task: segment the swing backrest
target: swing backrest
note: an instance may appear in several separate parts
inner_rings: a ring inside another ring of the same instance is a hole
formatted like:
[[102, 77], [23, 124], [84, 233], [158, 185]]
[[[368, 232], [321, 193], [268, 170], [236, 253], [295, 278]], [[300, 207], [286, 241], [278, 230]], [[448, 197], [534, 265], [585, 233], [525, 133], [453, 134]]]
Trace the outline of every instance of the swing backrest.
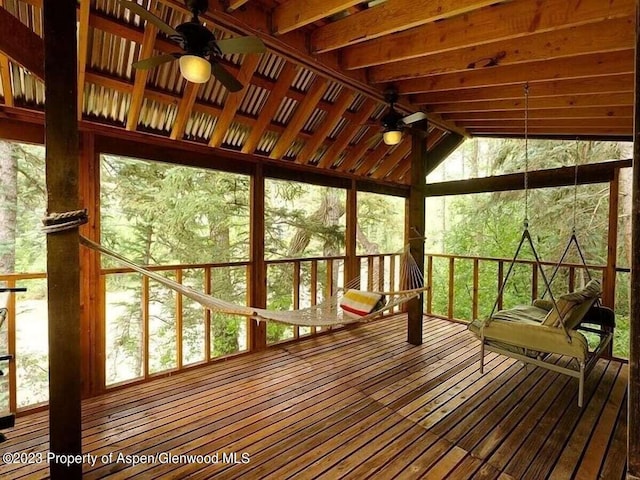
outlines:
[[558, 309], [552, 307], [542, 323], [547, 326], [560, 327], [561, 325], [560, 318], [562, 318], [564, 326], [568, 330], [574, 330], [580, 323], [589, 310], [598, 299], [602, 292], [600, 282], [595, 279], [591, 279], [583, 288], [570, 293], [565, 294], [559, 297], [556, 302]]

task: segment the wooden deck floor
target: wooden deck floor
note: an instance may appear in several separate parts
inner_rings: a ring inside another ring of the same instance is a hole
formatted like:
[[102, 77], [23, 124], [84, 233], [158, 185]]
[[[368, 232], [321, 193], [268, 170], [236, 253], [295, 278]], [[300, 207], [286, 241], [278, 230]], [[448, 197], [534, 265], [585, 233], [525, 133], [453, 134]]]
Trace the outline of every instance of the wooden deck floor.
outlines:
[[[491, 354], [484, 376], [477, 370], [478, 345], [463, 326], [432, 318], [425, 319], [424, 345], [416, 348], [406, 343], [405, 319], [399, 317], [234, 359], [93, 399], [84, 403], [84, 451], [99, 456], [95, 466], [85, 465], [85, 478], [134, 479], [324, 478], [329, 479], [401, 478], [456, 479], [622, 479], [625, 474], [627, 365], [601, 360], [587, 380], [584, 409], [576, 407], [577, 380], [538, 368], [525, 369], [511, 359]], [[47, 448], [47, 414], [38, 414], [19, 419], [7, 442], [0, 444], [0, 452], [44, 452]], [[46, 478], [47, 464], [9, 465], [0, 463], [0, 478]], [[218, 463], [183, 463], [166, 455], [209, 454], [219, 453]], [[116, 462], [118, 455], [161, 455], [136, 465]], [[222, 457], [222, 452], [237, 454], [234, 463]]]

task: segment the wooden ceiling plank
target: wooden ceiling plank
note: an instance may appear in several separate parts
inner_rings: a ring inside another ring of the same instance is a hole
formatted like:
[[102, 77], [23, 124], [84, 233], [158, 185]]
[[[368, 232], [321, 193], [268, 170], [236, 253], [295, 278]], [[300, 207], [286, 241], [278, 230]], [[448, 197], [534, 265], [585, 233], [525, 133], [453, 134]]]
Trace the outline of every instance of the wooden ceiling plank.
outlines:
[[369, 144], [373, 137], [380, 134], [380, 129], [376, 127], [369, 127], [357, 144], [351, 149], [347, 153], [342, 163], [335, 169], [342, 172], [349, 172], [358, 162], [367, 151], [376, 145]]
[[21, 22], [4, 8], [0, 6], [0, 32], [4, 32], [0, 37], [0, 51], [16, 63], [21, 65], [28, 70], [36, 77], [40, 80], [44, 82], [44, 44], [42, 39], [28, 27]]
[[0, 75], [2, 83], [3, 89], [4, 105], [10, 107], [14, 106], [13, 90], [11, 80], [10, 59], [5, 55], [0, 53]]
[[634, 73], [634, 50], [622, 50], [612, 52], [582, 55], [572, 57], [549, 60], [545, 60], [522, 64], [499, 66], [456, 73], [449, 73], [416, 78], [400, 81], [395, 84], [401, 95], [504, 85], [521, 84], [527, 82], [531, 84], [553, 80], [587, 78], [626, 73]]
[[367, 99], [360, 109], [357, 114], [344, 129], [325, 153], [320, 160], [317, 166], [320, 168], [328, 168], [338, 159], [340, 154], [349, 144], [359, 130], [361, 125], [368, 121], [378, 105], [373, 100]]
[[261, 56], [257, 54], [250, 54], [245, 56], [237, 78], [239, 82], [246, 87], [238, 92], [228, 92], [222, 112], [219, 116], [208, 145], [214, 147], [218, 147], [221, 145], [225, 135], [235, 116], [238, 109], [248, 90], [248, 86], [259, 63]]
[[358, 167], [354, 170], [354, 174], [358, 176], [368, 176], [370, 172], [378, 163], [382, 161], [385, 156], [394, 149], [399, 148], [399, 145], [395, 146], [391, 146], [387, 145], [382, 141], [373, 151], [365, 155], [363, 160]]
[[[589, 94], [632, 92], [634, 88], [634, 73], [629, 73], [615, 75], [579, 79], [557, 80], [546, 82], [540, 82], [530, 85], [529, 98]], [[430, 105], [443, 103], [466, 102], [523, 98], [524, 94], [523, 85], [514, 85], [490, 87], [427, 93], [412, 96], [412, 102], [418, 105]]]
[[77, 110], [78, 116], [78, 120], [82, 120], [84, 103], [84, 93], [86, 73], [86, 66], [88, 58], [87, 54], [89, 37], [89, 23], [91, 0], [80, 0], [78, 20], [79, 27], [78, 30], [78, 81], [77, 85], [78, 91], [78, 106]]
[[349, 8], [362, 2], [362, 0], [307, 0], [303, 2], [296, 0], [288, 0], [276, 7], [273, 13], [272, 21], [274, 26], [273, 31], [276, 35], [281, 35], [341, 12]]
[[[618, 118], [633, 118], [633, 110], [631, 106], [625, 107], [597, 107], [555, 108], [532, 110], [529, 113], [529, 119], [558, 119], [599, 118], [603, 117]], [[447, 114], [446, 117], [449, 121], [482, 121], [505, 120], [524, 119], [524, 111], [523, 108], [505, 111], [463, 112]]]
[[395, 33], [464, 13], [496, 3], [496, 0], [389, 0], [385, 2], [316, 29], [311, 33], [311, 49], [313, 53], [322, 53], [344, 47], [356, 43]]
[[267, 100], [258, 118], [242, 148], [242, 153], [254, 153], [255, 150], [265, 130], [272, 120], [279, 106], [289, 90], [297, 71], [296, 66], [291, 63], [286, 63], [281, 72], [276, 83], [270, 92]]
[[[135, 69], [135, 76], [133, 89], [131, 95], [131, 100], [127, 118], [126, 129], [132, 131], [136, 130], [138, 125], [140, 115], [144, 99], [145, 91], [150, 70]], [[145, 28], [139, 53], [138, 61], [150, 57], [153, 53], [159, 28], [147, 21]], [[157, 14], [157, 2], [154, 2], [152, 12]]]
[[372, 178], [378, 179], [382, 179], [396, 167], [411, 151], [411, 138], [406, 137], [403, 141], [384, 161], [371, 175]]
[[[562, 108], [589, 107], [601, 106], [599, 107], [631, 106], [633, 101], [633, 92], [626, 93], [606, 94], [603, 95], [595, 94], [580, 95], [561, 97], [534, 97], [529, 100], [529, 111], [550, 108]], [[524, 107], [524, 99], [516, 99], [514, 100], [502, 100], [479, 102], [461, 102], [435, 105], [429, 108], [433, 111], [440, 113], [463, 112], [473, 112], [511, 110], [522, 110]]]
[[600, 0], [542, 0], [534, 2], [517, 0], [483, 8], [438, 22], [430, 23], [390, 36], [380, 38], [345, 48], [342, 52], [343, 67], [349, 70], [425, 56], [456, 49], [472, 47], [491, 42], [510, 40], [535, 33], [545, 32], [632, 15], [635, 9], [635, 0], [615, 0], [604, 2]]
[[305, 123], [316, 108], [318, 103], [326, 91], [330, 81], [322, 77], [317, 76], [307, 92], [303, 101], [299, 103], [287, 126], [269, 155], [270, 159], [281, 159], [302, 129]]
[[228, 1], [227, 9], [226, 7], [227, 12], [232, 12], [236, 10], [237, 10], [248, 2], [248, 0], [230, 0], [231, 1]]
[[185, 80], [186, 85], [184, 89], [182, 98], [180, 102], [173, 127], [169, 137], [174, 140], [178, 140], [183, 138], [186, 128], [187, 122], [192, 112], [192, 110], [196, 100], [198, 91], [201, 84], [192, 83]]
[[556, 31], [534, 34], [507, 41], [494, 42], [404, 61], [380, 65], [369, 69], [369, 78], [371, 82], [376, 83], [395, 81], [450, 72], [460, 72], [474, 69], [474, 64], [479, 69], [490, 63], [501, 65], [523, 64], [539, 60], [549, 60], [580, 55], [632, 49], [634, 40], [635, 22], [634, 17], [625, 17], [595, 24], [590, 24]]
[[323, 123], [318, 128], [307, 142], [301, 151], [295, 159], [296, 163], [301, 163], [306, 164], [317, 150], [323, 143], [338, 124], [346, 111], [353, 101], [356, 95], [356, 93], [345, 88], [343, 88], [331, 109], [329, 109]]

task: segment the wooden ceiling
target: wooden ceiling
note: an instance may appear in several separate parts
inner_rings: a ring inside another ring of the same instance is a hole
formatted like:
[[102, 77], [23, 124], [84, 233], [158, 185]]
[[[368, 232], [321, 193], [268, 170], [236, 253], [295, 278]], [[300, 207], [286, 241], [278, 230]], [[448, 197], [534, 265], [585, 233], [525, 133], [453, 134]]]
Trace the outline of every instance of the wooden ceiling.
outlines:
[[[175, 62], [150, 71], [135, 71], [129, 64], [154, 54], [178, 51], [179, 47], [113, 0], [79, 0], [79, 104], [84, 122], [106, 124], [126, 130], [238, 151], [250, 156], [319, 168], [396, 184], [409, 183], [410, 138], [393, 147], [369, 142], [381, 129], [375, 122], [386, 111], [382, 93], [387, 86], [395, 85], [401, 94], [400, 107], [406, 113], [422, 110], [430, 116], [429, 149], [451, 150], [463, 135], [524, 136], [525, 115], [524, 83], [529, 83], [528, 133], [532, 136], [630, 139], [632, 134], [635, 25], [635, 0], [379, 0], [367, 2], [342, 0], [209, 0], [209, 11], [202, 18], [219, 38], [247, 34], [259, 35], [268, 46], [268, 54], [224, 56], [223, 62], [247, 87], [231, 95], [215, 79], [202, 86], [184, 82]], [[17, 115], [24, 110], [42, 110], [44, 103], [43, 83], [9, 54], [0, 54], [0, 91], [5, 115]], [[41, 0], [0, 0], [0, 6], [41, 36]], [[182, 0], [137, 0], [173, 26], [189, 19]]]

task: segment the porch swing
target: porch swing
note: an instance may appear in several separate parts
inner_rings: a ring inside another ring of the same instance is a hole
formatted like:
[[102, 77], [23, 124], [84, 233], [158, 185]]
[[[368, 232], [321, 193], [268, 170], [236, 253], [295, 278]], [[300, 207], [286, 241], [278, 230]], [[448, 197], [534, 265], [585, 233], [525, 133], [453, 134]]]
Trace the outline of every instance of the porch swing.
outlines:
[[[551, 276], [547, 277], [529, 231], [528, 208], [528, 106], [529, 87], [525, 84], [525, 168], [524, 175], [525, 211], [523, 232], [519, 243], [490, 314], [485, 320], [474, 319], [467, 328], [480, 339], [480, 372], [483, 373], [485, 351], [490, 351], [579, 379], [578, 406], [583, 407], [585, 379], [612, 340], [614, 321], [614, 312], [600, 304], [602, 290], [599, 280], [592, 278], [576, 233], [577, 174], [578, 165], [576, 160], [574, 180], [573, 225], [572, 233], [561, 257], [555, 266]], [[545, 288], [541, 298], [534, 300], [533, 305], [519, 305], [507, 310], [496, 311], [516, 262], [525, 243], [529, 245], [535, 261], [536, 270], [540, 272]], [[588, 281], [583, 288], [555, 297], [551, 286], [572, 246], [576, 248]], [[571, 362], [566, 366], [556, 364], [553, 355], [570, 356]], [[598, 342], [591, 349], [586, 334]], [[598, 325], [599, 329], [588, 327], [584, 324]]]

